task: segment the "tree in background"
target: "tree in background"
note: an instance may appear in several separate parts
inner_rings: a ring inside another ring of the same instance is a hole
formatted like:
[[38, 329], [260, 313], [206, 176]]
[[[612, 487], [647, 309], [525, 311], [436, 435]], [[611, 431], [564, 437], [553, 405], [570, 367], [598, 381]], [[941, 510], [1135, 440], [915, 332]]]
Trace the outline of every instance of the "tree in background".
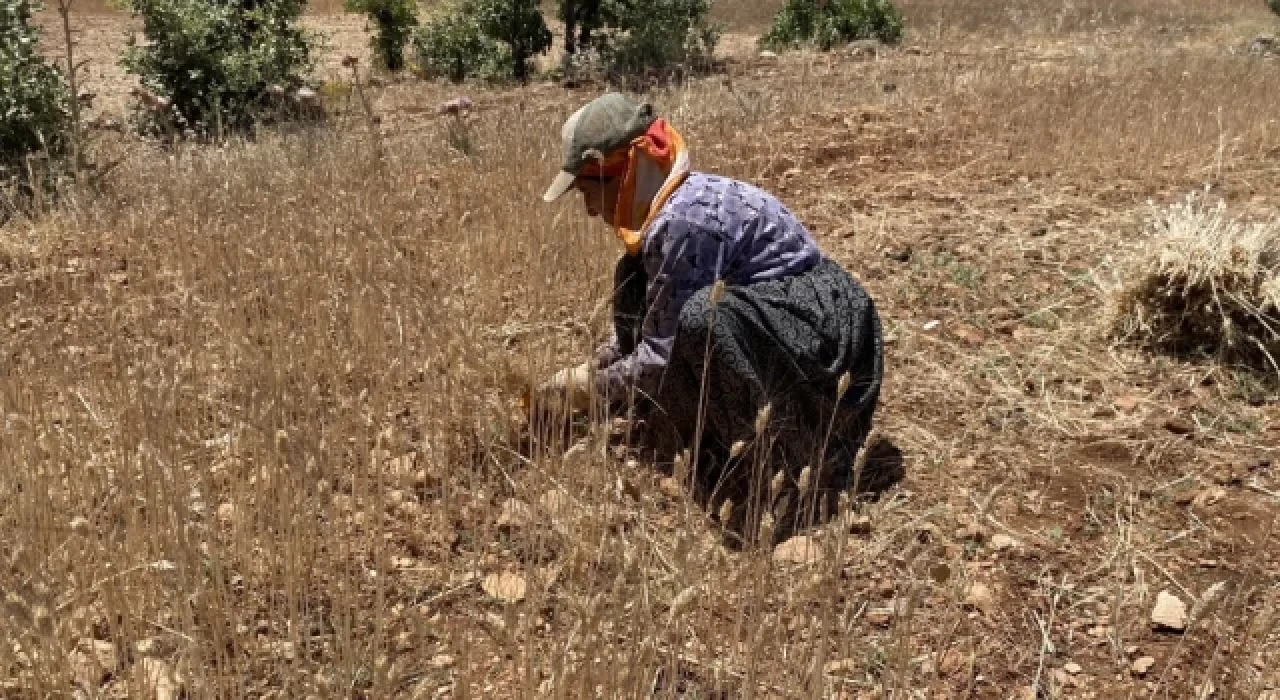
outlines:
[[570, 55], [575, 54], [580, 47], [585, 48], [590, 45], [592, 33], [603, 26], [603, 17], [601, 11], [601, 0], [560, 0], [558, 8], [559, 12], [559, 18], [565, 23], [565, 52]]
[[404, 51], [418, 25], [416, 0], [345, 0], [344, 6], [347, 11], [365, 13], [376, 27], [376, 32], [370, 41], [377, 64], [391, 72], [398, 72], [404, 69], [405, 63]]
[[875, 39], [891, 44], [901, 41], [903, 29], [902, 17], [890, 0], [789, 0], [775, 16], [770, 28], [760, 41], [763, 46], [778, 49], [792, 48], [802, 44], [812, 44], [825, 51], [842, 44], [861, 39]]
[[526, 81], [532, 74], [532, 57], [547, 51], [551, 47], [552, 37], [538, 8], [536, 0], [464, 0], [425, 21], [414, 38], [419, 69], [428, 77], [444, 76], [455, 82], [476, 78], [497, 82], [512, 80]]
[[512, 77], [521, 82], [527, 81], [531, 72], [531, 61], [533, 56], [545, 53], [552, 46], [552, 36], [540, 12], [537, 0], [469, 0], [469, 8], [482, 32], [486, 35], [503, 42], [509, 47]]
[[663, 75], [674, 69], [698, 69], [708, 65], [720, 37], [720, 29], [709, 21], [711, 0], [601, 0], [601, 27], [592, 43], [600, 53], [606, 73], [613, 79], [629, 80]]
[[177, 127], [217, 137], [229, 131], [243, 131], [273, 114], [274, 93], [299, 88], [312, 66], [312, 40], [298, 25], [306, 0], [129, 0], [131, 11], [142, 19], [145, 45], [131, 39], [123, 61], [128, 71], [140, 77], [143, 87], [158, 96], [165, 110], [152, 109], [145, 118], [152, 123], [170, 110]]
[[70, 126], [70, 94], [62, 72], [45, 61], [38, 50], [39, 30], [31, 24], [32, 13], [40, 7], [30, 0], [0, 0], [0, 182], [26, 179], [26, 157], [39, 153], [55, 159], [65, 154]]

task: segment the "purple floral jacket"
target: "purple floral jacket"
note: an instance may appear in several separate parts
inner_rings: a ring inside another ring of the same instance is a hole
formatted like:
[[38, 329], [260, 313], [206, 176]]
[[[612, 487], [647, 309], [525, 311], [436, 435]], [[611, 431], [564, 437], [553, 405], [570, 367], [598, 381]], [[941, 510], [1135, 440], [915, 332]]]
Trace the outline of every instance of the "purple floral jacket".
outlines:
[[597, 390], [611, 396], [627, 396], [633, 385], [638, 391], [651, 394], [655, 390], [670, 357], [682, 307], [695, 292], [723, 278], [729, 286], [743, 286], [805, 273], [820, 262], [822, 254], [811, 234], [787, 208], [772, 195], [752, 185], [722, 177], [694, 172], [668, 199], [645, 232], [641, 253], [648, 280], [646, 303], [648, 313], [642, 324], [640, 343], [633, 354], [621, 355], [615, 338], [598, 351], [597, 366], [605, 369], [597, 375]]

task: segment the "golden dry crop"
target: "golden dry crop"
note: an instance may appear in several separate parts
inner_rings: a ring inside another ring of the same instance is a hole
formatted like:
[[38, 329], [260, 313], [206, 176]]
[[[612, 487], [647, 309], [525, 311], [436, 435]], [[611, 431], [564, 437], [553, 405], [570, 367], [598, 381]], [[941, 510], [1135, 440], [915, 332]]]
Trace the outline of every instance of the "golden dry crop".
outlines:
[[[1167, 206], [1208, 183], [1242, 215], [1268, 216], [1280, 203], [1280, 134], [1274, 123], [1280, 64], [1246, 48], [1277, 21], [1260, 2], [1240, 0], [902, 0], [910, 31], [905, 46], [873, 52], [758, 56], [750, 36], [768, 17], [756, 4], [724, 0], [726, 72], [653, 93], [658, 107], [689, 135], [696, 166], [753, 181], [777, 193], [874, 295], [886, 324], [888, 373], [877, 428], [905, 472], [900, 481], [775, 550], [735, 546], [708, 509], [687, 499], [679, 483], [618, 448], [604, 425], [571, 450], [530, 450], [519, 438], [519, 387], [585, 355], [605, 328], [614, 240], [572, 202], [543, 206], [538, 196], [556, 165], [559, 122], [596, 89], [543, 83], [502, 90], [391, 80], [370, 87], [377, 123], [338, 99], [330, 126], [269, 134], [251, 143], [164, 149], [102, 127], [121, 120], [129, 85], [115, 64], [128, 18], [88, 10], [76, 16], [97, 100], [94, 156], [124, 161], [100, 191], [71, 196], [40, 218], [9, 221], [0, 238], [0, 697], [454, 697], [869, 698], [1038, 697], [1278, 697], [1280, 642], [1277, 626], [1280, 410], [1275, 382], [1217, 360], [1167, 357], [1113, 341], [1094, 274], [1122, 244], [1140, 239], [1148, 200]], [[342, 54], [365, 55], [360, 21], [318, 13], [307, 21], [336, 33], [320, 76], [343, 82]], [[467, 117], [437, 116], [437, 103], [465, 92], [477, 106]], [[1180, 620], [1152, 609], [1172, 595], [1186, 608]]]

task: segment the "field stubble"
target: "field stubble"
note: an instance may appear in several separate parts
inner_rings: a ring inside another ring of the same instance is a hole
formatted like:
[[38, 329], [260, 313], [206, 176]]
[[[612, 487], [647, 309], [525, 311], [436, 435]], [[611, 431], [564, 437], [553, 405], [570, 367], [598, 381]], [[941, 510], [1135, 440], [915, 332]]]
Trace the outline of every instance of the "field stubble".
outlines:
[[[536, 199], [555, 163], [558, 122], [588, 94], [551, 85], [472, 93], [479, 110], [460, 121], [433, 114], [450, 88], [403, 81], [377, 90], [375, 134], [363, 120], [221, 148], [184, 147], [169, 153], [103, 133], [99, 149], [132, 152], [105, 196], [76, 202], [40, 221], [11, 224], [0, 237], [0, 298], [5, 301], [0, 470], [0, 588], [6, 598], [0, 648], [1, 692], [21, 698], [85, 691], [140, 698], [166, 682], [201, 697], [579, 697], [591, 695], [681, 697], [1010, 697], [1037, 685], [1045, 697], [1193, 697], [1210, 683], [1221, 697], [1261, 698], [1280, 688], [1275, 544], [1280, 424], [1273, 381], [1231, 367], [1151, 356], [1107, 341], [1094, 277], [1136, 238], [1147, 199], [1171, 203], [1207, 181], [1239, 211], [1263, 214], [1277, 207], [1276, 64], [1237, 53], [1260, 19], [1242, 4], [1158, 3], [1111, 3], [1113, 21], [1011, 35], [994, 14], [969, 9], [968, 33], [929, 38], [877, 55], [735, 56], [726, 73], [654, 95], [661, 109], [687, 132], [699, 167], [756, 181], [775, 191], [813, 227], [825, 250], [867, 283], [887, 324], [889, 369], [879, 428], [906, 456], [906, 479], [878, 499], [779, 551], [725, 548], [717, 524], [666, 478], [610, 449], [600, 434], [567, 455], [520, 455], [511, 439], [512, 397], [521, 383], [582, 356], [602, 332], [615, 242], [570, 205], [542, 207]], [[1186, 602], [1191, 616], [1184, 634], [1154, 630], [1149, 616], [1162, 590]], [[904, 2], [906, 13], [958, 13], [960, 4]], [[1167, 33], [1128, 21], [1154, 11]], [[1042, 4], [1009, 2], [1040, 18], [1051, 14]]]

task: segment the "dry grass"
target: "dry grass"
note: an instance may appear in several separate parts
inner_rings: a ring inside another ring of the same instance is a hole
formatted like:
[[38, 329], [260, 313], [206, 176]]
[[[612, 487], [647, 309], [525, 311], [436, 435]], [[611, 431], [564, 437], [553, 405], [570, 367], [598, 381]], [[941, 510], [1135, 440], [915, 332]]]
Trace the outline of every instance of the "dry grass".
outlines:
[[[433, 106], [454, 88], [403, 81], [377, 91], [378, 131], [343, 115], [331, 129], [271, 136], [254, 143], [168, 152], [105, 133], [96, 147], [132, 153], [108, 191], [0, 232], [0, 436], [0, 591], [7, 599], [0, 634], [0, 695], [149, 697], [146, 684], [171, 668], [192, 697], [1011, 697], [1036, 684], [1043, 697], [1190, 697], [1210, 680], [1221, 697], [1258, 698], [1280, 686], [1276, 526], [1280, 416], [1274, 390], [1213, 361], [1192, 364], [1117, 347], [1095, 334], [1104, 297], [1090, 280], [1153, 200], [1170, 203], [1210, 178], [1237, 211], [1274, 212], [1280, 181], [1265, 95], [1275, 93], [1274, 64], [1229, 54], [1248, 34], [1199, 26], [1207, 4], [1169, 2], [1170, 35], [1117, 27], [1065, 36], [1051, 31], [918, 43], [871, 61], [800, 53], [769, 62], [744, 51], [725, 75], [653, 95], [690, 137], [699, 167], [755, 180], [780, 194], [874, 293], [891, 338], [880, 430], [905, 453], [907, 479], [857, 512], [867, 520], [810, 531], [824, 554], [812, 563], [776, 562], [770, 551], [724, 547], [715, 520], [599, 428], [568, 454], [522, 451], [512, 435], [517, 386], [582, 356], [602, 330], [614, 241], [580, 217], [576, 204], [538, 206], [559, 121], [587, 95], [544, 84], [509, 91], [469, 90], [480, 109], [465, 123], [436, 119]], [[1163, 589], [1187, 601], [1194, 618], [1182, 636], [1151, 629], [1150, 606]], [[524, 599], [504, 603], [484, 578], [504, 572], [524, 580]], [[109, 670], [89, 664], [96, 639], [120, 652]], [[1214, 3], [1212, 11], [1245, 28], [1253, 10]], [[965, 20], [979, 29], [1003, 23], [975, 7]], [[1156, 6], [1115, 2], [1115, 17]], [[1061, 3], [1042, 3], [1033, 16], [1052, 17]]]
[[1137, 340], [1151, 347], [1185, 353], [1216, 353], [1228, 361], [1240, 360], [1280, 379], [1280, 285], [1280, 229], [1275, 221], [1248, 223], [1229, 218], [1224, 201], [1211, 206], [1193, 193], [1185, 201], [1155, 213], [1150, 235], [1122, 266], [1118, 281], [1111, 292], [1112, 324], [1123, 337]]

